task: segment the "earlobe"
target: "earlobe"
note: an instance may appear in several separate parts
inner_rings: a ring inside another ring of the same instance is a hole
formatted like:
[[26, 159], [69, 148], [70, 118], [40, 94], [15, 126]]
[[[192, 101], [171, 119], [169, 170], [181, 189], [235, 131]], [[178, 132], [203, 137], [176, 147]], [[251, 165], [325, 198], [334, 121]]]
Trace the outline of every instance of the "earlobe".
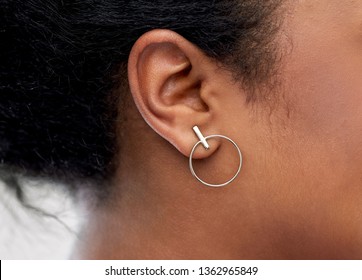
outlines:
[[[153, 30], [141, 36], [134, 46], [130, 54], [128, 65], [128, 75], [131, 94], [143, 118], [157, 133], [172, 144], [184, 155], [188, 156], [192, 147], [197, 140], [192, 128], [195, 124], [201, 127], [206, 134], [217, 133], [217, 128], [212, 124], [214, 116], [211, 105], [207, 98], [208, 94], [205, 88], [205, 83], [208, 72], [207, 64], [199, 63], [208, 59], [198, 48], [178, 34], [169, 30]], [[206, 153], [201, 150], [195, 154], [195, 159], [208, 155], [218, 148], [217, 143]]]

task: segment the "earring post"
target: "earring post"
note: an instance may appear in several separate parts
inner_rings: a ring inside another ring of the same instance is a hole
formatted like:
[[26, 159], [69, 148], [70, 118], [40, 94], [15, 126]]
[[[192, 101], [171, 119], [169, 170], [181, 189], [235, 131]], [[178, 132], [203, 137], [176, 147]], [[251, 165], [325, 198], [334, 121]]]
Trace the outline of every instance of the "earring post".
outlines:
[[193, 129], [195, 133], [199, 139], [206, 150], [208, 150], [210, 147], [205, 138], [198, 127], [199, 126], [194, 126]]

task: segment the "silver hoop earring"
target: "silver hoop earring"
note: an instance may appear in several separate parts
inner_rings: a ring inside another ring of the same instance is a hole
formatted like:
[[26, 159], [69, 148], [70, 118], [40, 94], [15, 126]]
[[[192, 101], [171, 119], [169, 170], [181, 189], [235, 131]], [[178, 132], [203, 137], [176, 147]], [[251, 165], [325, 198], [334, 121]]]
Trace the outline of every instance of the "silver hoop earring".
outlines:
[[[222, 135], [212, 135], [204, 137], [201, 132], [197, 126], [194, 126], [193, 129], [200, 141], [197, 142], [193, 147], [190, 154], [189, 159], [189, 164], [190, 170], [192, 174], [198, 181], [207, 186], [212, 187], [222, 187], [227, 185], [234, 181], [240, 172], [242, 165], [242, 155], [240, 150], [238, 146], [233, 140], [226, 136]], [[232, 143], [237, 150], [239, 157], [239, 165], [237, 171], [233, 177], [231, 179], [224, 183], [220, 184], [211, 184], [204, 181], [200, 178], [197, 175], [194, 170], [192, 160], [193, 155], [195, 151], [195, 150], [199, 144], [202, 144], [206, 150], [210, 147], [207, 141], [207, 140], [213, 138], [222, 138], [227, 140]]]

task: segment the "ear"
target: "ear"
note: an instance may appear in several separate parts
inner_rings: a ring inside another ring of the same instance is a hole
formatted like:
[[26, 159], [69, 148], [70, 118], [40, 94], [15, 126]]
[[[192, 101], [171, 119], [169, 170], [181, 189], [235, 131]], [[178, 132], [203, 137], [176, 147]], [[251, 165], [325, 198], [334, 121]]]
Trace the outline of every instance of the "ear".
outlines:
[[[131, 50], [128, 63], [128, 75], [131, 93], [138, 108], [145, 121], [161, 136], [177, 148], [183, 155], [188, 156], [194, 144], [199, 140], [192, 129], [196, 124], [205, 136], [219, 133], [216, 110], [217, 104], [210, 81], [214, 72], [215, 62], [189, 41], [175, 32], [168, 30], [152, 30], [139, 38]], [[219, 141], [213, 141], [209, 150], [197, 149], [195, 153], [195, 158], [203, 158], [217, 150], [219, 146]]]

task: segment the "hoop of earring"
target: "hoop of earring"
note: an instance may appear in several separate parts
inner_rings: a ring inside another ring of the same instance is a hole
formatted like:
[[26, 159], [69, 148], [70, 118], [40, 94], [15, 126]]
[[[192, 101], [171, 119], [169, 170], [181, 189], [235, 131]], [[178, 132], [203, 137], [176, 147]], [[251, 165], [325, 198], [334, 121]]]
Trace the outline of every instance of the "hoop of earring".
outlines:
[[[193, 147], [190, 154], [189, 159], [189, 164], [190, 170], [192, 174], [198, 181], [207, 186], [212, 187], [222, 187], [227, 185], [234, 181], [240, 172], [242, 165], [242, 155], [240, 150], [238, 146], [233, 140], [226, 136], [222, 135], [212, 135], [204, 137], [201, 132], [197, 126], [194, 126], [193, 129], [200, 141], [197, 142]], [[208, 139], [212, 139], [213, 138], [222, 138], [227, 140], [231, 143], [233, 144], [237, 151], [239, 156], [239, 165], [237, 171], [231, 179], [224, 183], [220, 184], [214, 184], [208, 183], [204, 181], [199, 177], [198, 176], [194, 170], [192, 161], [195, 150], [199, 144], [202, 144], [207, 151], [210, 147], [207, 141]]]

